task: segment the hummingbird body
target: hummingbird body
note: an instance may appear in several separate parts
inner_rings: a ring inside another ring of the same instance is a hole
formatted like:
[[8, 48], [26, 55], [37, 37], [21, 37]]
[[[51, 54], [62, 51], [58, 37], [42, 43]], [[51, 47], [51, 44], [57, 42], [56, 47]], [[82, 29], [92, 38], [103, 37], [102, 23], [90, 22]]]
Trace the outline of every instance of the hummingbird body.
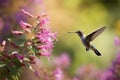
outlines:
[[[86, 39], [84, 34], [81, 36], [79, 36], [83, 44], [87, 49], [87, 51], [88, 51], [91, 45], [89, 41], [86, 40], [88, 39]], [[78, 33], [78, 35], [79, 35], [79, 34]]]
[[[95, 47], [92, 43], [91, 41], [95, 39], [98, 35], [104, 31], [106, 27], [103, 27], [99, 29], [86, 36], [84, 35], [82, 31], [77, 31], [73, 33], [77, 33], [81, 40], [83, 44], [86, 48], [86, 51], [90, 50], [90, 49], [94, 51], [97, 56], [101, 56], [101, 54]], [[72, 33], [71, 31], [70, 33]]]
[[[90, 48], [91, 49], [95, 48], [92, 43], [93, 42], [91, 42], [87, 39], [86, 38], [86, 37], [83, 33], [82, 31], [82, 35], [79, 31], [75, 32], [78, 34], [83, 44], [86, 48], [86, 50], [87, 52]], [[80, 33], [81, 35], [82, 36], [79, 35]]]

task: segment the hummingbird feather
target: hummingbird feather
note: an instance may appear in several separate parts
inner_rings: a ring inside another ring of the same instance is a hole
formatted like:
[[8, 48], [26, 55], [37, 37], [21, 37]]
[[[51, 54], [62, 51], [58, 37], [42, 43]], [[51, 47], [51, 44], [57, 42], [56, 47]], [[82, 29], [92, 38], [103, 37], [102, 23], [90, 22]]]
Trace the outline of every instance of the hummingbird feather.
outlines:
[[103, 27], [96, 30], [90, 34], [86, 36], [86, 39], [90, 41], [92, 41], [100, 34], [105, 30], [106, 26]]

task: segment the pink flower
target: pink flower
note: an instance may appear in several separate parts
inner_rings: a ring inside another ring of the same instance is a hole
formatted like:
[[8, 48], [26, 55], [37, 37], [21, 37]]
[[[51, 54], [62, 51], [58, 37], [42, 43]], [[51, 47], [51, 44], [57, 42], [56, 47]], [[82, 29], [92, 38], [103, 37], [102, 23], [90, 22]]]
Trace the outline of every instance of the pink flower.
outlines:
[[2, 42], [2, 46], [5, 46], [6, 45], [6, 41], [5, 40]]
[[39, 29], [37, 32], [36, 36], [36, 40], [37, 38], [38, 40], [41, 44], [36, 47], [39, 49], [40, 53], [41, 56], [45, 56], [49, 57], [51, 55], [53, 47], [54, 47], [53, 44], [53, 43], [56, 39], [56, 33], [53, 33], [49, 30], [48, 25], [48, 21], [49, 21], [47, 17], [45, 16], [48, 14], [40, 14], [42, 15], [38, 16], [38, 18], [40, 22], [39, 21], [40, 24], [38, 29]]
[[41, 5], [39, 6], [43, 5], [43, 0], [29, 0], [31, 4], [36, 5]]
[[73, 80], [81, 80], [79, 78], [75, 77], [74, 76]]
[[31, 32], [30, 28], [33, 26], [29, 24], [25, 22], [24, 23], [21, 19], [20, 24], [22, 29], [26, 32], [30, 33]]
[[49, 50], [53, 47], [49, 45], [42, 45], [37, 47], [37, 48], [44, 50]]
[[42, 13], [38, 16], [37, 17], [38, 21], [39, 20], [41, 28], [43, 26], [44, 26], [44, 30], [46, 26], [47, 28], [45, 29], [48, 29], [48, 28], [49, 16], [48, 18], [47, 13]]
[[4, 51], [4, 49], [6, 45], [6, 41], [4, 41], [6, 40], [2, 41], [2, 43], [0, 47], [0, 51]]
[[16, 58], [21, 62], [23, 62], [23, 60], [25, 56], [22, 54], [17, 53], [19, 52], [14, 52], [12, 53], [15, 58]]
[[62, 72], [61, 67], [60, 69], [59, 67], [55, 69], [53, 73], [54, 77], [55, 75], [55, 80], [63, 80], [63, 70]]
[[29, 28], [33, 26], [21, 20], [20, 23], [21, 27], [24, 29], [25, 28]]
[[21, 35], [25, 32], [20, 31], [12, 31], [13, 34]]
[[90, 80], [88, 79], [93, 80], [99, 80], [101, 76], [100, 77], [101, 73], [99, 70], [98, 71], [94, 65], [83, 65], [85, 66], [81, 66], [79, 69], [78, 68], [76, 72], [79, 79], [80, 78], [82, 80]]
[[[36, 17], [38, 18], [36, 18], [28, 12], [24, 11], [26, 10], [21, 10], [22, 14], [23, 12], [24, 14], [30, 16], [28, 17], [34, 18], [39, 21], [38, 25], [34, 28], [36, 29], [32, 31], [35, 31], [32, 33], [35, 33], [35, 37], [37, 40], [35, 44], [36, 44], [36, 48], [39, 52], [37, 53], [42, 56], [46, 56], [49, 57], [51, 55], [53, 47], [54, 47], [53, 44], [54, 41], [57, 40], [56, 37], [56, 33], [52, 33], [50, 30], [48, 25], [49, 19], [47, 15], [47, 13], [43, 13], [38, 16]], [[21, 20], [20, 24], [22, 28], [25, 32], [31, 32], [31, 28], [33, 26], [29, 24], [25, 22], [24, 22]], [[16, 33], [18, 32], [14, 32], [14, 34]], [[40, 44], [38, 44], [39, 41]]]
[[26, 15], [30, 17], [30, 18], [34, 18], [35, 17], [28, 12], [23, 9], [22, 8], [21, 12]]
[[34, 72], [36, 76], [36, 77], [40, 78], [40, 73], [39, 75], [38, 71], [34, 70], [36, 71]]
[[38, 4], [42, 3], [44, 1], [42, 0], [34, 0], [35, 3]]
[[47, 52], [41, 52], [40, 54], [41, 56], [45, 56], [49, 57], [51, 54], [52, 53], [45, 51]]
[[42, 61], [37, 57], [35, 56], [31, 56], [32, 58], [35, 62], [35, 64], [31, 64], [32, 67], [34, 71], [34, 73], [36, 76], [36, 77], [40, 78], [42, 74], [40, 73], [43, 72], [44, 69]]
[[64, 68], [65, 68], [69, 67], [70, 63], [70, 59], [67, 53], [63, 52], [65, 53], [62, 53], [58, 58], [57, 56], [54, 60], [54, 62], [56, 65], [57, 66]]
[[120, 46], [120, 38], [119, 37], [115, 37], [114, 40], [116, 46]]
[[49, 33], [48, 35], [52, 37], [50, 38], [56, 39], [54, 40], [58, 41], [56, 37], [57, 36], [57, 32], [53, 33]]
[[100, 80], [118, 80], [116, 79], [115, 79], [112, 72], [111, 71], [107, 71], [105, 72], [104, 72], [101, 76]]

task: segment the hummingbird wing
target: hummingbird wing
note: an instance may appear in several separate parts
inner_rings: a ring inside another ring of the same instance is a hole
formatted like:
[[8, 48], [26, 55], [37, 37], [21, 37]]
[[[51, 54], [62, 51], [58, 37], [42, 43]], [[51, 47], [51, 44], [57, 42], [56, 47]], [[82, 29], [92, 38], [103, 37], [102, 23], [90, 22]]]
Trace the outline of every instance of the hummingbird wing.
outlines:
[[103, 27], [96, 30], [90, 34], [86, 36], [86, 39], [90, 41], [92, 41], [100, 34], [105, 30], [106, 26]]

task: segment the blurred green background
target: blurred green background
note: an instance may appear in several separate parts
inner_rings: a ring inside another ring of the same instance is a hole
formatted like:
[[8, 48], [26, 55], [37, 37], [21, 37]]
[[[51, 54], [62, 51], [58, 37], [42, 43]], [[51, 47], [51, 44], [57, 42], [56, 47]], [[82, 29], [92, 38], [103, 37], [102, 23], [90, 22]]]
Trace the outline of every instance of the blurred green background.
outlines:
[[[115, 52], [114, 37], [120, 35], [120, 14], [119, 16], [120, 10], [120, 0], [49, 0], [51, 1], [47, 0], [45, 1], [46, 7], [46, 8], [50, 16], [51, 22], [51, 26], [53, 31], [57, 31], [58, 33], [58, 39], [59, 41], [55, 43], [55, 47], [54, 50], [53, 55], [56, 55], [64, 51], [69, 53], [70, 56], [72, 60], [70, 69], [72, 73], [76, 68], [77, 68], [82, 65], [89, 64], [93, 64], [97, 66], [99, 68], [104, 69], [109, 66], [115, 55]], [[107, 28], [100, 36], [96, 38], [93, 42], [96, 46], [98, 50], [102, 53], [102, 56], [100, 57], [97, 56], [91, 51], [86, 52], [85, 48], [82, 44], [79, 38], [76, 34], [70, 34], [66, 32], [73, 31], [82, 30], [86, 35], [99, 28], [103, 26], [107, 26]]]

